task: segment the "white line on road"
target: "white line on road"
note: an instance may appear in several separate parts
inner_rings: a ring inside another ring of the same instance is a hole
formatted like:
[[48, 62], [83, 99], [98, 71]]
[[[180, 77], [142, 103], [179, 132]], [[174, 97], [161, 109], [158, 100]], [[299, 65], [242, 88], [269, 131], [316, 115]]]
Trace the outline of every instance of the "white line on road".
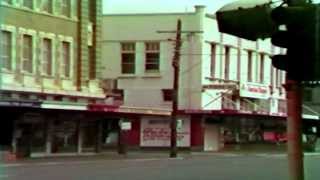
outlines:
[[182, 157], [179, 157], [175, 158], [155, 158], [137, 159], [126, 159], [108, 160], [100, 160], [82, 161], [73, 161], [51, 162], [46, 162], [32, 163], [28, 163], [10, 164], [6, 164], [0, 165], [0, 168], [9, 168], [13, 167], [32, 166], [45, 166], [64, 165], [70, 165], [85, 164], [96, 163], [110, 161], [135, 162], [144, 162], [149, 161], [168, 160], [180, 160], [185, 159]]

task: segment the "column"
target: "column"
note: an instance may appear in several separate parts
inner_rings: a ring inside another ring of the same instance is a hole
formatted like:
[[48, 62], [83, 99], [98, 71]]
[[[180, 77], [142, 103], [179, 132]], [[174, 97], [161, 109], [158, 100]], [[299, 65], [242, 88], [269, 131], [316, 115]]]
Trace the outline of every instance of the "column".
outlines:
[[96, 136], [95, 151], [96, 153], [100, 153], [101, 151], [102, 136], [103, 134], [102, 135], [103, 131], [102, 120], [97, 120], [97, 125], [96, 130], [97, 128]]
[[77, 130], [78, 132], [78, 145], [77, 150], [78, 154], [81, 154], [82, 152], [83, 138], [83, 130], [81, 120], [78, 120]]
[[53, 119], [48, 119], [47, 123], [46, 124], [46, 129], [47, 127], [46, 134], [46, 154], [51, 154], [52, 152], [52, 139], [53, 123]]

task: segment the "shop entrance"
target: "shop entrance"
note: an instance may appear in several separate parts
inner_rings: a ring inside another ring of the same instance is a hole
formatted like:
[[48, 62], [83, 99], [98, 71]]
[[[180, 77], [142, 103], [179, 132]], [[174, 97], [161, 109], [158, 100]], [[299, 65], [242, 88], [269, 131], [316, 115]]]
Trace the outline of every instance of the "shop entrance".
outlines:
[[13, 134], [14, 121], [10, 118], [7, 118], [11, 116], [4, 116], [4, 118], [2, 118], [0, 128], [1, 135], [0, 138], [0, 151], [9, 151], [11, 147], [11, 145]]
[[102, 135], [102, 148], [105, 150], [116, 149], [118, 146], [119, 138], [119, 134], [120, 130], [119, 123], [120, 119], [118, 118], [114, 118], [110, 119], [107, 119], [103, 120], [102, 125], [103, 132]]

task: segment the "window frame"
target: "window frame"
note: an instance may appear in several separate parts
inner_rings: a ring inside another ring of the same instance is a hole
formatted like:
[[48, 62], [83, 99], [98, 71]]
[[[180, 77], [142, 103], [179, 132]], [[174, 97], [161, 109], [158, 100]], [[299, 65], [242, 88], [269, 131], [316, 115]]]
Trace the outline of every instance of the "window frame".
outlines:
[[[22, 0], [21, 5], [24, 9], [25, 8], [33, 10], [35, 5], [35, 4], [34, 0]], [[28, 2], [31, 3], [31, 7], [30, 8], [29, 4], [27, 4]]]
[[265, 81], [264, 66], [265, 68], [265, 56], [267, 56], [263, 53], [260, 53], [259, 56], [259, 62], [260, 60], [259, 69], [260, 69], [259, 72], [259, 81], [260, 83], [264, 83]]
[[[53, 76], [54, 74], [54, 68], [53, 53], [53, 48], [54, 44], [52, 39], [45, 37], [41, 39], [42, 43], [42, 51], [41, 58], [42, 56], [41, 67], [41, 71], [43, 75], [49, 76]], [[48, 52], [46, 52], [46, 49], [45, 44], [44, 46], [46, 40], [50, 42], [50, 44]], [[45, 61], [43, 61], [47, 58], [50, 58]], [[46, 68], [43, 66], [47, 66]], [[50, 61], [48, 62], [46, 61]], [[48, 71], [45, 71], [46, 70]]]
[[161, 90], [162, 92], [162, 98], [164, 102], [172, 102], [173, 100], [173, 89], [163, 89]]
[[[70, 18], [71, 16], [71, 0], [61, 0], [61, 5], [60, 10], [62, 11], [60, 11], [62, 16]], [[67, 10], [67, 11], [66, 15], [65, 12], [63, 11]], [[65, 2], [67, 3], [64, 3]]]
[[231, 64], [230, 59], [231, 61], [230, 56], [231, 47], [229, 46], [225, 46], [224, 49], [224, 79], [226, 80], [230, 80], [230, 62]]
[[[148, 73], [159, 73], [160, 71], [160, 42], [145, 42], [145, 72]], [[148, 63], [148, 60], [151, 60], [148, 57], [148, 55], [152, 55], [150, 54], [158, 56], [157, 57], [156, 62], [155, 61], [151, 62], [149, 61]], [[154, 65], [158, 67], [153, 69], [148, 69], [147, 66], [150, 65]], [[152, 48], [149, 49], [150, 46], [154, 46], [155, 47], [154, 49]]]
[[[0, 53], [0, 58], [2, 62], [1, 70], [10, 71], [14, 70], [13, 69], [13, 52], [12, 54], [13, 48], [13, 32], [3, 29], [1, 29], [1, 34], [0, 36], [2, 40], [1, 39], [0, 45], [1, 51], [0, 49], [1, 55]], [[9, 37], [8, 38], [9, 43], [8, 44], [3, 43], [8, 41], [3, 41], [3, 33], [8, 33]], [[8, 56], [5, 56], [4, 55], [2, 50], [7, 48], [2, 48], [5, 46], [9, 46], [8, 49], [9, 49], [7, 53], [8, 53]], [[4, 64], [8, 64], [5, 67], [3, 62], [4, 57], [6, 57], [8, 62]]]
[[[136, 72], [136, 66], [135, 62], [136, 62], [135, 52], [136, 46], [134, 42], [122, 42], [121, 44], [120, 42], [121, 57], [120, 55], [121, 61], [121, 74], [135, 74]], [[124, 62], [124, 55], [131, 55], [131, 58], [134, 60], [129, 60], [133, 62]], [[132, 66], [130, 72], [124, 72], [124, 65], [130, 65]], [[128, 45], [126, 48], [125, 45]], [[130, 47], [131, 45], [131, 49]]]
[[[43, 12], [51, 14], [53, 14], [53, 9], [54, 3], [53, 1], [55, 0], [41, 0], [40, 5], [40, 11]], [[44, 5], [47, 4], [46, 6]], [[47, 8], [44, 8], [45, 7]]]
[[[71, 42], [63, 40], [63, 41], [59, 42], [61, 43], [61, 57], [60, 61], [61, 75], [63, 78], [71, 78], [72, 76], [71, 72], [72, 62], [71, 63], [72, 59], [71, 53], [72, 49]], [[64, 50], [65, 50], [64, 45], [67, 44], [68, 46], [68, 51], [66, 54]], [[68, 63], [66, 63], [66, 61], [65, 57], [68, 57]], [[68, 69], [68, 73], [66, 73], [67, 67], [69, 67]]]
[[247, 50], [247, 58], [248, 56], [247, 61], [248, 59], [247, 64], [247, 80], [248, 82], [252, 82], [253, 80], [253, 73], [252, 69], [253, 63], [253, 51], [251, 50]]
[[[35, 56], [33, 49], [35, 48], [33, 42], [35, 37], [33, 35], [29, 34], [22, 34], [22, 47], [21, 64], [22, 68], [21, 70], [23, 73], [32, 74], [34, 73], [34, 60], [33, 60]], [[30, 52], [30, 57], [28, 59], [24, 57], [25, 53], [25, 48], [29, 48], [28, 49]], [[26, 69], [24, 69], [25, 67], [24, 63], [27, 61], [30, 61], [31, 65], [29, 65], [31, 69], [30, 70]], [[25, 44], [25, 37], [29, 37], [30, 39], [30, 44], [28, 45]]]
[[210, 50], [211, 54], [210, 55], [211, 60], [210, 58], [210, 75], [213, 79], [214, 77], [215, 79], [216, 75], [215, 76], [216, 72], [217, 56], [216, 58], [217, 54], [217, 46], [219, 46], [215, 43], [211, 43], [210, 46], [211, 49]]

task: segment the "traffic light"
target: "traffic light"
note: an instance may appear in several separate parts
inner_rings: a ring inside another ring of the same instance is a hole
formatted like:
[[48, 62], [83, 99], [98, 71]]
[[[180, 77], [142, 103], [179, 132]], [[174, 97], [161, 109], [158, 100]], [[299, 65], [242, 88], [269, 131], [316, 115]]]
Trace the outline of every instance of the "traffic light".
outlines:
[[300, 6], [280, 7], [275, 8], [271, 13], [271, 17], [278, 27], [278, 29], [272, 36], [271, 40], [273, 44], [287, 49], [287, 53], [284, 55], [276, 55], [272, 57], [272, 63], [274, 67], [286, 71], [289, 79], [300, 81], [320, 81], [320, 61], [319, 57], [320, 29], [320, 20], [319, 5], [311, 4], [305, 4]]

